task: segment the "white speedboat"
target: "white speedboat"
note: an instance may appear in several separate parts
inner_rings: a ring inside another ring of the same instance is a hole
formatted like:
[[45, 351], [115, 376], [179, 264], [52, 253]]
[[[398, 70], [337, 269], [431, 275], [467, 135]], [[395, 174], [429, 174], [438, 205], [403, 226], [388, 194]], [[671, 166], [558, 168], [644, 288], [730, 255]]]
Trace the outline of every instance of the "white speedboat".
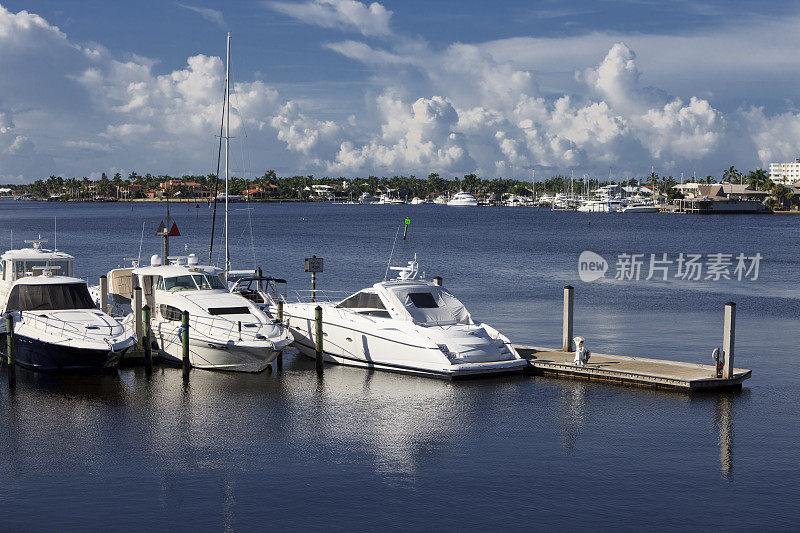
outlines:
[[603, 213], [619, 212], [621, 209], [621, 202], [617, 199], [597, 199], [593, 200], [588, 200], [582, 203], [576, 210], [580, 212]]
[[464, 191], [460, 191], [452, 197], [447, 203], [448, 206], [477, 206], [478, 202], [474, 196]]
[[284, 326], [271, 319], [257, 306], [240, 295], [230, 293], [220, 275], [224, 272], [216, 267], [199, 265], [197, 257], [192, 254], [185, 257], [170, 257], [171, 263], [163, 266], [159, 255], [152, 256], [150, 266], [116, 269], [109, 272], [109, 298], [119, 314], [131, 315], [132, 288], [138, 286], [142, 288], [144, 302], [153, 309], [151, 317], [152, 330], [160, 349], [160, 355], [167, 361], [177, 363], [182, 362], [182, 345], [180, 335], [182, 312], [189, 311], [189, 352], [191, 365], [196, 368], [228, 371], [261, 372], [272, 362], [280, 351], [292, 342], [292, 337]]
[[[14, 325], [14, 346], [16, 362], [29, 369], [44, 371], [86, 371], [114, 367], [126, 351], [135, 344], [134, 332], [98, 308], [92, 299], [85, 281], [74, 276], [74, 257], [63, 252], [41, 249], [42, 239], [36, 239], [31, 248], [6, 251], [0, 258], [0, 311], [12, 314]], [[5, 333], [6, 324], [3, 319], [0, 328]]]
[[506, 337], [491, 326], [474, 321], [462, 303], [441, 286], [417, 277], [418, 267], [416, 260], [405, 267], [392, 269], [400, 271], [397, 279], [378, 283], [337, 302], [307, 302], [285, 303], [284, 317], [294, 338], [294, 344], [300, 352], [311, 357], [316, 357], [315, 307], [322, 306], [324, 360], [346, 365], [446, 378], [521, 371], [527, 364], [519, 355]]
[[660, 210], [659, 206], [653, 203], [641, 202], [643, 203], [631, 203], [627, 205], [619, 210], [623, 213], [658, 213]]

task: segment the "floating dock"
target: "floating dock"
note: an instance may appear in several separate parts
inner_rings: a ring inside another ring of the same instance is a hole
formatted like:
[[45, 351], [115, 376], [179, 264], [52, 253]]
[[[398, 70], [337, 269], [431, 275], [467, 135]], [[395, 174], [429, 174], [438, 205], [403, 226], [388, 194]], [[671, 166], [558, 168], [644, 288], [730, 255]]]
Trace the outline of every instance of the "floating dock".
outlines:
[[580, 337], [573, 337], [574, 303], [574, 287], [564, 286], [562, 348], [558, 349], [521, 345], [513, 345], [522, 358], [528, 359], [528, 373], [542, 374], [608, 382], [632, 386], [689, 391], [708, 391], [741, 388], [743, 381], [751, 377], [752, 371], [734, 367], [735, 326], [736, 304], [732, 302], [725, 303], [722, 344], [715, 352], [718, 365], [706, 365], [648, 358], [592, 353], [588, 361], [581, 365], [576, 363], [574, 348]]
[[733, 388], [740, 388], [743, 381], [751, 376], [751, 370], [734, 368], [732, 376], [728, 378], [716, 377], [716, 368], [712, 365], [706, 365], [646, 358], [592, 353], [588, 362], [581, 367], [573, 362], [574, 354], [555, 349], [520, 345], [514, 345], [520, 356], [528, 360], [530, 373], [616, 383], [624, 385], [653, 388], [676, 389], [687, 391], [697, 391]]

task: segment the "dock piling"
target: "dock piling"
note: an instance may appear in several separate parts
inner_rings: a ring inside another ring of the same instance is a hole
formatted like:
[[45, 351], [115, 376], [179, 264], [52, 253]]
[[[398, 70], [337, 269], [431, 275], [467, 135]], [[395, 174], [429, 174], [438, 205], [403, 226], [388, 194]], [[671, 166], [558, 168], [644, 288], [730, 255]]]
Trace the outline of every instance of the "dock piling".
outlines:
[[182, 350], [182, 370], [184, 379], [188, 379], [190, 374], [191, 366], [189, 352], [189, 311], [184, 310], [182, 314], [181, 334]]
[[323, 374], [323, 337], [322, 310], [321, 306], [316, 306], [315, 311], [316, 339], [316, 369], [318, 374]]
[[136, 341], [139, 346], [143, 346], [143, 317], [142, 313], [143, 309], [142, 304], [142, 291], [141, 287], [135, 287], [133, 293], [133, 300], [132, 305], [134, 312], [134, 326]]
[[734, 352], [735, 330], [736, 304], [733, 302], [727, 302], [725, 305], [723, 338], [723, 355], [724, 359], [723, 368], [723, 373], [722, 377], [726, 379], [733, 377], [734, 371]]
[[151, 327], [150, 323], [151, 311], [150, 306], [146, 304], [141, 308], [142, 316], [142, 326], [143, 332], [142, 343], [144, 356], [145, 372], [148, 377], [152, 372], [152, 350]]
[[[283, 312], [284, 303], [281, 299], [277, 303], [277, 308], [276, 319], [279, 324], [283, 324], [284, 310]], [[282, 370], [282, 366], [283, 352], [284, 351], [280, 350], [277, 355], [276, 360], [276, 366], [277, 370]]]
[[563, 324], [562, 347], [562, 351], [566, 352], [571, 351], [571, 345], [573, 334], [574, 297], [574, 287], [568, 285], [564, 287], [563, 308]]
[[6, 341], [8, 373], [8, 379], [9, 387], [14, 387], [16, 382], [15, 367], [14, 344], [14, 323], [12, 314], [8, 313], [6, 316]]
[[106, 275], [100, 275], [100, 310], [104, 313], [108, 313], [108, 280]]

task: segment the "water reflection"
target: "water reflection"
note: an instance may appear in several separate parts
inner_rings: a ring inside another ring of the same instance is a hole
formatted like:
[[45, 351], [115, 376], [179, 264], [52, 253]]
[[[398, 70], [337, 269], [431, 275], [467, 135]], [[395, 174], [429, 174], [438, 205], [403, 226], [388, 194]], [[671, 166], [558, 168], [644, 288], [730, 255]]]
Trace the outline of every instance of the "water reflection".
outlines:
[[295, 426], [296, 438], [306, 441], [313, 438], [309, 431], [321, 432], [331, 453], [340, 460], [346, 460], [354, 452], [372, 457], [372, 463], [379, 472], [411, 475], [415, 474], [416, 456], [421, 450], [440, 441], [456, 438], [462, 424], [468, 423], [461, 418], [471, 411], [470, 406], [459, 402], [459, 384], [427, 378], [423, 378], [337, 366], [326, 366], [323, 378], [316, 380], [311, 398], [299, 393], [294, 394], [295, 412], [305, 414]]
[[566, 382], [560, 392], [562, 432], [562, 443], [565, 453], [572, 454], [575, 447], [576, 440], [584, 424], [584, 420], [586, 409], [586, 383], [574, 381]]
[[718, 395], [715, 399], [714, 408], [714, 422], [718, 433], [718, 437], [720, 468], [723, 479], [728, 481], [732, 481], [734, 472], [733, 451], [733, 414], [732, 410], [734, 398], [732, 393]]

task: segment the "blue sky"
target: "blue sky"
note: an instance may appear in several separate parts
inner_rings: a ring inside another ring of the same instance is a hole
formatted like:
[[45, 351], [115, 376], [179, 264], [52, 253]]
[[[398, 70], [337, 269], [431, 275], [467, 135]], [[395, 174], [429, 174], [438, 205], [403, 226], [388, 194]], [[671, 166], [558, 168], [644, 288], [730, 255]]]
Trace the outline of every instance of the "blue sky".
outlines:
[[476, 171], [486, 176], [520, 177], [537, 168], [544, 175], [570, 172], [622, 176], [642, 174], [654, 164], [663, 174], [718, 174], [731, 163], [746, 169], [800, 156], [800, 122], [796, 90], [800, 69], [800, 6], [795, 2], [609, 0], [581, 1], [387, 1], [376, 3], [341, 0], [203, 2], [0, 1], [0, 153], [0, 181], [25, 182], [54, 173], [69, 176], [95, 175], [100, 172], [210, 173], [222, 86], [225, 31], [232, 31], [238, 161], [231, 162], [240, 173], [260, 174], [272, 167], [281, 174], [308, 173], [323, 175], [461, 174]]

